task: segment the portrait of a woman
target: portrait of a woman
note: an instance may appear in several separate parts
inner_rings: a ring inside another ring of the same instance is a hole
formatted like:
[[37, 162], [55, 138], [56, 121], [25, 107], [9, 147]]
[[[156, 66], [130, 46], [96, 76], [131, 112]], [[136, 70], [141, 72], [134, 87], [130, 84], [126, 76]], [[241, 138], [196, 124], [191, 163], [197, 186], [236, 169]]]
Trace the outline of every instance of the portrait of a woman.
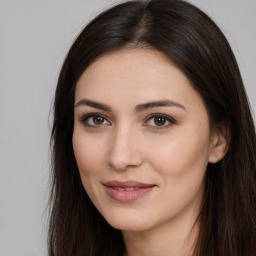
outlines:
[[152, 0], [148, 1], [131, 1], [116, 5], [100, 14], [86, 26], [75, 40], [66, 57], [60, 73], [55, 98], [52, 134], [52, 171], [51, 216], [49, 228], [49, 256], [256, 256], [256, 150], [255, 127], [238, 65], [230, 46], [222, 32], [206, 14], [188, 2], [179, 0]]

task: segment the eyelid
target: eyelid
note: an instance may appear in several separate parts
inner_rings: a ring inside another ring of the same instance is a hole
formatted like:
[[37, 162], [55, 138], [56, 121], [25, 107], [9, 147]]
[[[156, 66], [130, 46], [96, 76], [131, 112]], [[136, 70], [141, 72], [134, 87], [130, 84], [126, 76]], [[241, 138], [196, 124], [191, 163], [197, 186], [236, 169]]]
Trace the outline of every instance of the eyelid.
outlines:
[[[152, 113], [145, 118], [145, 120], [142, 125], [151, 127], [155, 129], [164, 129], [169, 127], [177, 123], [175, 119], [172, 117], [168, 115], [160, 113]], [[85, 114], [80, 117], [79, 120], [84, 126], [94, 128], [99, 128], [103, 126], [107, 126], [112, 124], [111, 123], [106, 116], [100, 113], [96, 112], [92, 112]], [[154, 118], [158, 118], [158, 117], [166, 119], [166, 123], [163, 125], [157, 126], [159, 125], [152, 125], [148, 124], [149, 121]], [[109, 123], [107, 124], [89, 124], [88, 121], [89, 118], [93, 118], [94, 117], [101, 117], [105, 120], [103, 121]]]
[[[177, 122], [174, 118], [168, 115], [160, 113], [153, 113], [146, 117], [146, 119], [144, 123], [143, 124], [143, 126], [148, 126], [153, 127], [157, 129], [164, 129], [176, 124]], [[146, 123], [150, 120], [154, 118], [158, 118], [157, 117], [165, 118], [168, 123], [169, 121], [169, 124], [165, 124], [162, 126], [153, 125], [149, 125], [145, 124]]]
[[106, 116], [100, 113], [94, 112], [92, 112], [81, 116], [79, 119], [79, 120], [84, 126], [94, 128], [98, 128], [104, 126], [106, 126], [106, 124], [102, 124], [98, 125], [97, 124], [93, 125], [91, 125], [85, 122], [90, 118], [96, 117], [98, 116], [104, 118], [104, 120], [108, 122], [111, 126], [111, 123]]

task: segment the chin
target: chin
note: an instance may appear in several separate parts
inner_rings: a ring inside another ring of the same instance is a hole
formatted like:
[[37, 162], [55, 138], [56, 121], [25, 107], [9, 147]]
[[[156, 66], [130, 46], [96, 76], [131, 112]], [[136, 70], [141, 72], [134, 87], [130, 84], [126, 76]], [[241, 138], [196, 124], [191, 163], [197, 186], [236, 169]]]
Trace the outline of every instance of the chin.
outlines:
[[152, 227], [152, 218], [145, 217], [145, 214], [142, 214], [128, 213], [126, 209], [126, 212], [122, 214], [123, 213], [115, 214], [111, 214], [111, 216], [103, 216], [108, 223], [113, 227], [120, 230], [125, 231], [141, 231], [149, 229]]
[[140, 231], [144, 231], [149, 229], [149, 226], [144, 223], [138, 223], [134, 221], [129, 221], [123, 220], [123, 222], [122, 223], [118, 222], [114, 222], [112, 223], [108, 222], [110, 225], [116, 229], [123, 231], [135, 231], [139, 232]]

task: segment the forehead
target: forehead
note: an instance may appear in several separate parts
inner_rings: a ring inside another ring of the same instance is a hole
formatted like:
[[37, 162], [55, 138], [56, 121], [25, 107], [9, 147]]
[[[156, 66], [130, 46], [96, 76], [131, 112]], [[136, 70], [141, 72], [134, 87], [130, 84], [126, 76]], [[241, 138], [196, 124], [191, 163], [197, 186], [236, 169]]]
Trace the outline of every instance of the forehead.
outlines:
[[200, 95], [194, 90], [189, 81], [179, 68], [173, 63], [163, 54], [155, 50], [147, 49], [124, 49], [102, 56], [88, 67], [83, 73], [77, 83], [75, 94], [76, 101], [84, 97], [103, 102], [107, 101], [106, 103], [116, 98], [120, 99], [120, 103], [126, 103], [137, 101], [137, 104], [146, 101], [161, 100], [166, 98], [177, 101], [184, 104], [188, 99], [194, 101], [202, 101]]

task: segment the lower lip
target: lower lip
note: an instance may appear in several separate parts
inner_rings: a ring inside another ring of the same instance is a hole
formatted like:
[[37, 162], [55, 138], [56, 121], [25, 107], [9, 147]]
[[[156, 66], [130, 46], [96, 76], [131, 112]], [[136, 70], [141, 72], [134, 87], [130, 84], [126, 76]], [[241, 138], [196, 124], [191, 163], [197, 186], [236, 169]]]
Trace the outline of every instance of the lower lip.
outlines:
[[134, 201], [142, 197], [150, 192], [154, 187], [154, 186], [140, 188], [133, 190], [127, 190], [129, 191], [123, 190], [119, 190], [112, 187], [105, 186], [106, 191], [108, 195], [108, 196], [116, 201], [123, 203], [126, 203]]

